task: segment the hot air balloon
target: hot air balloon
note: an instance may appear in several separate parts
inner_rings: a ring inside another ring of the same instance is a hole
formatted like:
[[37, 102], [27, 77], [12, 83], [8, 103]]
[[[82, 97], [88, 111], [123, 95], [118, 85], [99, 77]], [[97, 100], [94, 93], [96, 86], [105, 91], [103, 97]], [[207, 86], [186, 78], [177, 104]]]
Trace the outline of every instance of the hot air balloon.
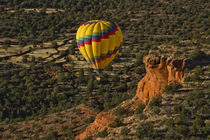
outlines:
[[91, 20], [81, 25], [77, 31], [76, 36], [77, 45], [81, 53], [84, 57], [88, 63], [89, 63], [99, 76], [100, 76], [100, 72], [112, 61], [119, 51], [120, 49], [120, 44], [123, 40], [123, 36], [121, 30], [117, 24], [112, 22], [100, 20]]

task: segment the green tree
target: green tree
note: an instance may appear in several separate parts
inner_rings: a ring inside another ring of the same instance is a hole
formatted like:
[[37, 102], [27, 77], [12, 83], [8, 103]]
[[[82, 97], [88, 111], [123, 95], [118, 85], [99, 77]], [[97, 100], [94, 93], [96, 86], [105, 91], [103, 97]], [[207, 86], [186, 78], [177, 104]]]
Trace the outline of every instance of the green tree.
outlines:
[[85, 82], [84, 75], [84, 69], [80, 69], [79, 72], [78, 82], [81, 83]]
[[94, 88], [94, 80], [92, 78], [88, 80], [87, 91], [88, 94], [92, 92]]
[[115, 115], [120, 116], [121, 116], [127, 112], [127, 110], [121, 107], [118, 107], [115, 111]]
[[81, 140], [91, 140], [93, 139], [89, 136], [83, 139]]
[[144, 109], [146, 106], [143, 104], [139, 104], [137, 108], [136, 109], [136, 113], [138, 114], [142, 113]]
[[200, 78], [203, 73], [203, 71], [201, 67], [200, 66], [196, 66], [195, 70], [194, 68], [195, 71], [191, 77], [191, 78], [193, 81], [197, 81], [202, 80]]
[[179, 83], [175, 82], [173, 83], [169, 84], [171, 85], [166, 85], [164, 91], [164, 93], [169, 94], [171, 94], [175, 92], [183, 86]]
[[108, 126], [113, 128], [118, 127], [123, 125], [123, 120], [121, 118], [117, 118]]
[[104, 129], [104, 130], [98, 133], [97, 137], [105, 138], [107, 135], [108, 137], [107, 128]]
[[142, 123], [144, 124], [140, 124], [136, 131], [135, 135], [139, 138], [141, 139], [145, 137], [153, 138], [157, 136], [157, 131], [156, 131], [151, 123]]
[[161, 104], [161, 97], [162, 96], [158, 95], [152, 99], [149, 103], [149, 107], [160, 106]]
[[69, 49], [69, 54], [74, 55], [75, 53], [75, 47], [78, 47], [74, 45], [72, 45], [68, 47]]
[[194, 50], [191, 55], [191, 58], [196, 60], [200, 60], [206, 57], [206, 55], [203, 51], [199, 50]]
[[126, 127], [124, 127], [123, 129], [122, 127], [120, 134], [124, 136], [127, 136], [130, 131], [131, 130]]
[[198, 116], [196, 116], [195, 120], [193, 122], [193, 126], [198, 132], [202, 133], [204, 128], [205, 127], [204, 122], [202, 118]]
[[57, 140], [58, 134], [56, 131], [52, 131], [51, 133], [50, 131], [46, 137], [47, 140]]

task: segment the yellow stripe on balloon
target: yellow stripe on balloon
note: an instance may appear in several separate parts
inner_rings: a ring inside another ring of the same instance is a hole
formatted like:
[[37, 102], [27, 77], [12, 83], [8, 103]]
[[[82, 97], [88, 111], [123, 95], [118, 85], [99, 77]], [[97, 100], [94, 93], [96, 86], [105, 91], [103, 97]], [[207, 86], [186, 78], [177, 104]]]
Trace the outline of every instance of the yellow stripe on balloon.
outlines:
[[76, 36], [77, 41], [79, 39], [81, 30], [84, 26], [85, 25], [81, 25], [78, 30]]
[[[95, 61], [98, 57], [99, 60], [100, 56], [100, 49], [101, 45], [100, 38], [101, 34], [100, 36], [101, 32], [100, 23], [98, 23], [100, 22], [96, 23], [95, 28], [94, 26], [93, 33], [94, 33], [92, 39], [92, 49]], [[99, 69], [99, 65], [98, 62], [95, 63], [97, 69], [98, 67]]]
[[115, 35], [109, 35], [109, 46], [108, 51], [111, 52], [115, 49], [116, 41]]
[[[101, 54], [107, 54], [109, 45], [109, 39], [107, 34], [107, 38], [101, 38], [101, 48], [100, 51], [101, 49]], [[100, 23], [101, 27], [101, 30], [105, 32], [106, 31], [108, 35], [108, 33], [107, 29], [108, 29], [107, 25], [103, 23]]]
[[[92, 59], [94, 55], [93, 56], [92, 45], [93, 44], [85, 43], [85, 49], [87, 53], [89, 60], [91, 60]], [[89, 27], [85, 30], [85, 37], [84, 35], [85, 39], [88, 35], [90, 38], [91, 39], [92, 34], [95, 24], [90, 24], [92, 25], [85, 25]]]
[[[85, 32], [89, 25], [88, 26], [82, 25], [80, 29], [77, 33], [77, 38], [84, 41]], [[79, 46], [79, 49], [82, 54], [86, 60], [87, 62], [89, 59], [89, 58], [85, 49], [84, 44], [83, 42], [83, 45]]]

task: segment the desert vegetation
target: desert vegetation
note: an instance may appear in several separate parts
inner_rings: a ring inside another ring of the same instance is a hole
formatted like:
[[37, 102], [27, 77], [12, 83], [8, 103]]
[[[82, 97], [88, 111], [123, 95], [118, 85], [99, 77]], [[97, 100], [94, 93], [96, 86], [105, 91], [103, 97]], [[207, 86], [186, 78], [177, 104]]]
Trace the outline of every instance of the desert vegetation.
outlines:
[[[183, 84], [173, 83], [165, 88], [164, 93], [150, 101], [147, 106], [141, 104], [131, 113], [120, 107], [114, 112], [118, 116], [108, 128], [97, 135], [102, 138], [114, 138], [118, 136], [130, 139], [156, 138], [175, 139], [183, 139], [198, 138], [205, 139], [209, 138], [209, 68], [209, 2], [204, 0], [177, 0], [173, 1], [135, 0], [109, 0], [100, 1], [94, 0], [88, 1], [80, 0], [76, 1], [62, 0], [44, 0], [40, 1], [32, 0], [1, 0], [0, 5], [0, 126], [0, 139], [66, 139], [72, 139], [94, 121], [96, 113], [116, 108], [119, 104], [135, 95], [138, 81], [145, 75], [145, 67], [143, 63], [143, 57], [149, 54], [162, 55], [178, 58], [189, 58], [196, 61], [202, 62], [200, 66], [196, 66], [193, 70], [185, 70], [187, 76]], [[78, 27], [83, 23], [93, 19], [107, 20], [116, 22], [123, 32], [124, 40], [122, 48], [111, 64], [103, 71], [100, 81], [96, 80], [96, 75], [79, 52], [75, 40], [75, 34]], [[152, 122], [152, 116], [156, 117], [156, 123]], [[134, 119], [129, 125], [129, 117]], [[81, 104], [89, 108], [84, 109]], [[91, 110], [91, 114], [87, 110]]]

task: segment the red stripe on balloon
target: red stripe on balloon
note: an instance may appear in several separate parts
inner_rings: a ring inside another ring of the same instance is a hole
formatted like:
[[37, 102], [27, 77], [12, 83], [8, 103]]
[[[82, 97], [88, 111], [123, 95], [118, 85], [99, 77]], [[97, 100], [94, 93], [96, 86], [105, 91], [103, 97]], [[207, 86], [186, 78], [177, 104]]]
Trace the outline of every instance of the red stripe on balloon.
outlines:
[[84, 44], [80, 44], [78, 47], [78, 48], [83, 47], [84, 47]]
[[117, 54], [119, 52], [120, 48], [118, 48], [117, 51], [113, 52], [112, 55], [109, 55], [105, 57], [103, 57], [99, 59], [94, 61], [94, 63], [92, 60], [91, 65], [95, 65], [95, 64], [100, 62], [101, 61], [106, 60], [104, 59], [109, 58], [113, 55]]
[[109, 38], [108, 35], [102, 35], [101, 38], [104, 39], [108, 39]]
[[101, 61], [106, 59], [106, 57], [102, 57], [104, 58], [101, 58]]
[[84, 40], [85, 44], [89, 45], [93, 44], [89, 41], [85, 41]]
[[100, 42], [102, 40], [100, 39], [92, 39], [93, 42]]
[[116, 34], [114, 33], [116, 32], [110, 32], [107, 34], [112, 35]]
[[117, 54], [118, 50], [112, 54], [115, 54], [113, 55]]

